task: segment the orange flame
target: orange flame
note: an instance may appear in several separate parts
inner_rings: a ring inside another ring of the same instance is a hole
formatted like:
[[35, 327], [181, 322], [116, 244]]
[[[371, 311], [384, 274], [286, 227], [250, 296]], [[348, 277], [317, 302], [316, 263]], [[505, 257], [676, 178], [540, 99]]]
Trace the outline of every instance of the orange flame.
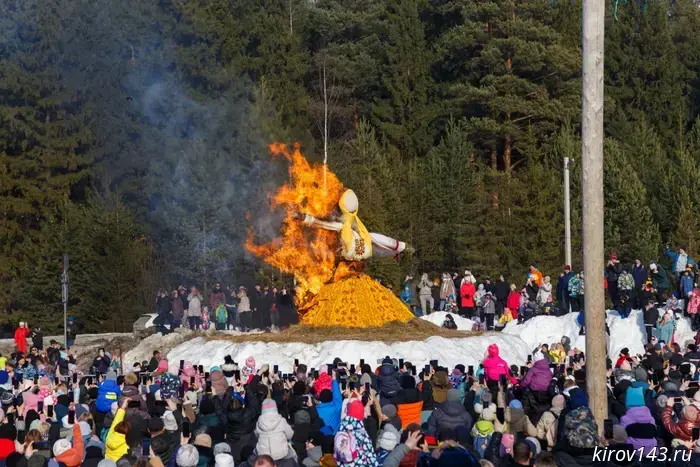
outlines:
[[311, 298], [318, 293], [322, 286], [332, 279], [336, 260], [335, 252], [338, 240], [337, 232], [303, 226], [297, 214], [308, 214], [317, 218], [326, 219], [332, 214], [344, 189], [335, 174], [320, 164], [311, 165], [301, 152], [299, 143], [295, 143], [292, 152], [286, 144], [274, 143], [268, 146], [273, 156], [282, 156], [291, 162], [290, 171], [290, 183], [282, 185], [272, 199], [271, 208], [284, 207], [287, 214], [282, 226], [280, 237], [267, 244], [259, 245], [254, 242], [253, 232], [249, 230], [245, 248], [260, 257], [267, 263], [284, 272], [294, 274], [297, 281], [296, 302], [300, 309]]

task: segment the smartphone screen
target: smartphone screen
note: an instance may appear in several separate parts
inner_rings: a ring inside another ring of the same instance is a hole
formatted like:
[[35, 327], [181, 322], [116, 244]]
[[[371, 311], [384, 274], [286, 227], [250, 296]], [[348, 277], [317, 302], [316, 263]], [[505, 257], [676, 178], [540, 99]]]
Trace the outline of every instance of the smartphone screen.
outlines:
[[212, 384], [211, 381], [206, 381], [205, 388], [205, 390], [207, 393], [211, 393], [211, 388]]
[[521, 376], [523, 376], [527, 373], [528, 369], [528, 367], [526, 366], [521, 366], [520, 368], [520, 372]]
[[412, 366], [411, 368], [411, 372], [412, 376], [416, 376], [416, 373], [417, 371], [415, 366]]
[[347, 380], [343, 379], [342, 381], [341, 379], [341, 388], [344, 392], [347, 388]]
[[356, 371], [355, 365], [353, 364], [350, 365], [350, 370], [349, 370], [351, 374], [354, 374]]
[[316, 369], [313, 374], [313, 377], [315, 380], [319, 378], [319, 373]]
[[604, 437], [607, 439], [612, 439], [613, 435], [613, 421], [610, 419], [606, 419], [604, 422]]
[[[210, 376], [209, 372], [205, 372], [204, 375], [205, 379], [209, 379], [209, 374]], [[234, 376], [236, 376], [236, 372], [234, 372]]]
[[370, 383], [365, 383], [364, 388], [365, 392], [368, 393], [370, 392]]
[[438, 360], [431, 360], [430, 362], [430, 366], [436, 369], [437, 369], [438, 365]]
[[195, 378], [196, 377], [192, 376], [190, 378], [190, 385], [194, 385], [195, 383]]
[[332, 376], [333, 370], [333, 368], [329, 365], [328, 367], [327, 374], [330, 376]]
[[532, 363], [532, 355], [528, 355], [527, 359], [527, 363], [530, 364]]
[[44, 402], [40, 400], [40, 401], [37, 402], [37, 412], [41, 413], [42, 411], [43, 413], [44, 406]]
[[75, 411], [73, 410], [69, 410], [68, 413], [68, 423], [72, 425], [73, 424], [75, 423]]
[[182, 433], [183, 437], [188, 438], [190, 437], [190, 425], [189, 421], [185, 420], [182, 423]]
[[402, 369], [404, 365], [404, 359], [402, 358], [401, 357], [398, 361], [399, 370], [400, 369]]
[[273, 374], [278, 374], [279, 370], [279, 369], [278, 365], [274, 365], [273, 368]]
[[198, 368], [200, 374], [204, 372], [203, 369], [203, 365], [199, 365]]
[[180, 370], [184, 369], [184, 362], [185, 362], [184, 360], [180, 360]]
[[483, 375], [479, 375], [478, 380], [479, 380], [479, 384], [482, 384], [483, 385], [485, 381], [484, 375], [482, 374]]
[[294, 366], [297, 367], [299, 366], [299, 359], [294, 359]]
[[77, 383], [78, 379], [78, 375], [77, 373], [73, 373], [72, 378], [72, 380], [74, 384]]
[[505, 386], [506, 384], [506, 379], [505, 375], [500, 375], [500, 382], [502, 386]]
[[53, 417], [54, 414], [53, 405], [49, 405], [47, 408], [47, 414], [49, 418]]
[[39, 380], [38, 376], [34, 376], [33, 384], [36, 385], [37, 385]]
[[473, 376], [474, 374], [474, 367], [473, 365], [469, 365], [468, 368], [468, 375], [469, 375]]
[[142, 455], [146, 457], [150, 456], [150, 440], [149, 438], [145, 438], [143, 439], [142, 448]]
[[364, 359], [360, 359], [360, 364], [361, 368], [363, 365], [364, 367], [365, 361]]
[[184, 386], [180, 385], [178, 388], [178, 394], [180, 398], [183, 398], [184, 396]]

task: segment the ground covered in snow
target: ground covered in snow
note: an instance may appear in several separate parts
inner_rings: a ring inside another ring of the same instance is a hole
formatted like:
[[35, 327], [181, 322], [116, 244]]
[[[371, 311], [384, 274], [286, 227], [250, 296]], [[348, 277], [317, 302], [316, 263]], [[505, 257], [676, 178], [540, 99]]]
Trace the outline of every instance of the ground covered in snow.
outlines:
[[[226, 355], [231, 355], [235, 361], [241, 363], [251, 354], [259, 363], [276, 362], [282, 372], [290, 372], [295, 358], [314, 368], [331, 362], [337, 357], [344, 361], [357, 364], [362, 359], [373, 365], [384, 356], [404, 359], [421, 366], [433, 359], [451, 367], [457, 364], [476, 365], [484, 358], [487, 347], [494, 343], [498, 345], [504, 358], [511, 364], [523, 365], [529, 353], [539, 344], [559, 342], [563, 335], [569, 336], [572, 348], [578, 348], [585, 351], [585, 336], [579, 336], [578, 313], [572, 313], [561, 317], [542, 316], [536, 317], [520, 325], [515, 322], [509, 323], [502, 332], [490, 332], [463, 337], [457, 332], [455, 337], [436, 336], [399, 342], [390, 342], [395, 336], [376, 341], [356, 340], [340, 333], [320, 342], [310, 341], [302, 342], [267, 339], [268, 333], [261, 335], [237, 333], [233, 332], [210, 334], [182, 331], [164, 336], [154, 335], [143, 340], [124, 357], [128, 363], [150, 359], [153, 349], [160, 349], [172, 361], [187, 360], [206, 366], [221, 365]], [[624, 347], [629, 348], [632, 354], [643, 353], [643, 344], [646, 340], [642, 313], [634, 310], [628, 319], [622, 319], [615, 311], [608, 311], [607, 322], [611, 331], [609, 342], [609, 355], [615, 355]], [[682, 344], [694, 337], [689, 321], [683, 317], [678, 323], [675, 339]], [[472, 321], [452, 314], [459, 330], [471, 330]], [[439, 326], [444, 320], [446, 313], [437, 312], [422, 318]]]

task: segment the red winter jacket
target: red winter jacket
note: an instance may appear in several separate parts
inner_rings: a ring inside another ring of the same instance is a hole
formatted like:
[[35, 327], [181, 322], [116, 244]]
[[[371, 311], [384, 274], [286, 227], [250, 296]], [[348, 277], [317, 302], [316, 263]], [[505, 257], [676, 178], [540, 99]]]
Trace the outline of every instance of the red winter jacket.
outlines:
[[471, 308], [475, 307], [474, 296], [476, 289], [474, 285], [470, 282], [465, 282], [460, 288], [461, 303], [462, 307]]
[[28, 353], [27, 352], [27, 338], [30, 334], [30, 330], [25, 327], [20, 327], [15, 330], [14, 337], [15, 344], [18, 350], [24, 354]]

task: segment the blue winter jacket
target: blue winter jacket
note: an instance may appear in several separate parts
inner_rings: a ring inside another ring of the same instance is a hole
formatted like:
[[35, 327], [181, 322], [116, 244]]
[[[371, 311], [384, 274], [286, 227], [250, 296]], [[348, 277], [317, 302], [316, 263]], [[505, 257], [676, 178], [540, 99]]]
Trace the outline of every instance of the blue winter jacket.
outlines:
[[694, 287], [693, 279], [693, 275], [685, 275], [685, 274], [680, 277], [680, 287], [682, 295], [681, 299], [685, 299], [689, 296], [687, 295], [692, 292]]
[[575, 275], [570, 271], [560, 278], [557, 283], [556, 292], [557, 302], [562, 303], [568, 296], [568, 286], [570, 279]]
[[[671, 251], [668, 247], [665, 251], [666, 256], [670, 258], [673, 263], [673, 273], [681, 273], [686, 269], [678, 270], [677, 265], [678, 258], [680, 257], [680, 253]], [[690, 265], [694, 267], [696, 266], [696, 262], [687, 254], [687, 262], [686, 266]]]
[[648, 272], [643, 264], [639, 266], [634, 265], [632, 268], [631, 273], [634, 278], [636, 288], [642, 288], [644, 284], [648, 278]]
[[99, 412], [104, 413], [110, 412], [112, 403], [117, 402], [121, 392], [120, 388], [114, 380], [107, 379], [101, 383], [98, 389], [98, 396], [96, 402], [96, 408]]
[[331, 402], [321, 403], [315, 407], [320, 418], [324, 421], [324, 426], [321, 431], [327, 435], [334, 435], [337, 431], [339, 427], [342, 409], [343, 400], [339, 384], [337, 380], [332, 380], [332, 387], [333, 399]]

